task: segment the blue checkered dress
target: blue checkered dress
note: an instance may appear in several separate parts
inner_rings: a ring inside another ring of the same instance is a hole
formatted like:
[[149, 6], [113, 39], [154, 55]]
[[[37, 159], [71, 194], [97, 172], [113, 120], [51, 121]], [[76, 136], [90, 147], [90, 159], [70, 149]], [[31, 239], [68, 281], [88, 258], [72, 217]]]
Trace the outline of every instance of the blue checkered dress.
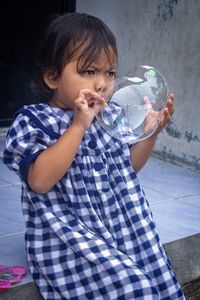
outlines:
[[113, 138], [101, 128], [98, 122], [94, 120], [89, 130], [87, 130], [71, 167], [62, 179], [47, 194], [38, 194], [31, 190], [27, 183], [27, 170], [30, 163], [34, 161], [39, 154], [55, 142], [71, 124], [73, 115], [72, 111], [49, 106], [48, 104], [38, 104], [23, 107], [16, 117], [8, 133], [5, 148], [2, 154], [2, 159], [6, 165], [20, 176], [22, 183], [22, 205], [26, 226], [26, 247], [31, 273], [44, 298], [50, 300], [62, 299], [81, 300], [91, 299], [100, 300], [125, 300], [129, 299], [154, 300], [159, 299], [166, 300], [185, 299], [158, 237], [155, 226], [149, 206], [130, 161], [129, 146]]

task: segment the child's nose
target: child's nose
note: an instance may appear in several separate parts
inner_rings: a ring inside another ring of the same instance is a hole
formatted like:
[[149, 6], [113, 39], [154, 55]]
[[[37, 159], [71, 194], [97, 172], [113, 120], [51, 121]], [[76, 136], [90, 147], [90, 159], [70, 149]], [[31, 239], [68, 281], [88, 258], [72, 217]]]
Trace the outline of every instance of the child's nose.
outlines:
[[98, 78], [96, 78], [95, 85], [95, 91], [99, 93], [100, 92], [104, 92], [106, 89], [107, 83], [106, 78], [103, 77], [105, 76], [98, 76]]

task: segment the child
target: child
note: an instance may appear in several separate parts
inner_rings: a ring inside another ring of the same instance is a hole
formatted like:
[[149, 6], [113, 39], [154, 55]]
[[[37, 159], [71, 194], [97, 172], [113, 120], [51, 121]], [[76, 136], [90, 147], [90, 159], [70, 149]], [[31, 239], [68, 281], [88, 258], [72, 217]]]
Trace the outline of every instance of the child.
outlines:
[[169, 99], [159, 128], [153, 136], [133, 146], [127, 144], [114, 138], [103, 129], [95, 117], [105, 105], [111, 94], [117, 66], [117, 53], [115, 37], [103, 22], [95, 17], [78, 13], [72, 13], [57, 17], [50, 25], [40, 50], [37, 65], [37, 88], [43, 96], [43, 103], [23, 107], [18, 113], [7, 135], [5, 150], [2, 153], [3, 162], [20, 176], [22, 183], [22, 204], [26, 227], [26, 247], [31, 273], [44, 299], [52, 300], [59, 299], [83, 300], [88, 299], [149, 299], [185, 299], [158, 237], [150, 209], [140, 185], [136, 174], [143, 166], [149, 157], [158, 133], [166, 124], [173, 112], [173, 94]]

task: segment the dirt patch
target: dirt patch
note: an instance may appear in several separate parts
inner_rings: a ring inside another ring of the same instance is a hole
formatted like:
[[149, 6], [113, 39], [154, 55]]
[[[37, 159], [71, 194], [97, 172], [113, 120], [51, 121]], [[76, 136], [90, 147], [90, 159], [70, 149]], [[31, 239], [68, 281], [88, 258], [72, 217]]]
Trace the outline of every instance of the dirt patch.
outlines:
[[185, 295], [187, 299], [188, 300], [200, 300], [200, 278], [199, 278], [195, 280], [190, 282], [183, 285], [183, 290]]

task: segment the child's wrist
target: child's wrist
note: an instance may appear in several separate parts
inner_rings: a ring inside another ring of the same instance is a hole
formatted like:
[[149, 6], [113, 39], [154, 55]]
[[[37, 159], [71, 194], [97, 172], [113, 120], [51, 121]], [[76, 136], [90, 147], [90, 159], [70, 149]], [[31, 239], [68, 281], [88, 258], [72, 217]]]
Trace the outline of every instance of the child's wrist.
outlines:
[[147, 141], [154, 143], [155, 143], [158, 135], [158, 133], [154, 132], [156, 133], [153, 133], [149, 138], [148, 136]]
[[75, 130], [75, 132], [76, 132], [82, 136], [85, 134], [86, 128], [80, 123], [73, 122], [71, 125], [71, 129]]

